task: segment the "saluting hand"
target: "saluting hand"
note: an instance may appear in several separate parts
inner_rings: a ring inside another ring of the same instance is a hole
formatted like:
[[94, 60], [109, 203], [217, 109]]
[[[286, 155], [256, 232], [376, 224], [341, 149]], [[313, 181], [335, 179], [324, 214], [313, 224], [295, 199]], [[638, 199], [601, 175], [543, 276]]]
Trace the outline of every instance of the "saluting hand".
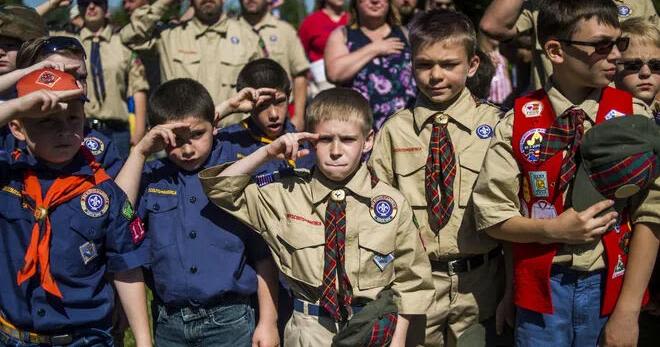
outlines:
[[79, 98], [83, 95], [84, 91], [81, 89], [62, 91], [50, 91], [42, 89], [28, 94], [16, 99], [16, 106], [17, 104], [15, 118], [41, 118], [60, 111], [66, 110], [68, 106], [65, 101], [67, 101]]
[[300, 148], [300, 143], [301, 145], [304, 141], [313, 143], [318, 140], [319, 136], [318, 134], [303, 132], [297, 133], [287, 133], [281, 136], [265, 148], [270, 159], [295, 160], [298, 158], [306, 156], [310, 153], [309, 149]]
[[220, 120], [230, 114], [235, 113], [245, 113], [250, 112], [265, 103], [274, 99], [277, 91], [271, 88], [261, 88], [257, 89], [248, 87], [243, 89], [215, 108], [215, 118], [214, 122], [217, 127]]
[[136, 146], [134, 149], [146, 157], [150, 155], [165, 149], [168, 147], [177, 147], [177, 133], [182, 136], [187, 138], [186, 133], [190, 133], [190, 126], [186, 123], [168, 123], [164, 124], [158, 125], [149, 130]]
[[582, 244], [592, 242], [599, 239], [617, 220], [617, 212], [610, 212], [598, 217], [599, 213], [611, 207], [615, 203], [611, 200], [606, 200], [595, 204], [581, 212], [577, 212], [572, 208], [567, 210], [549, 222], [546, 232], [551, 240], [562, 243], [573, 244]]

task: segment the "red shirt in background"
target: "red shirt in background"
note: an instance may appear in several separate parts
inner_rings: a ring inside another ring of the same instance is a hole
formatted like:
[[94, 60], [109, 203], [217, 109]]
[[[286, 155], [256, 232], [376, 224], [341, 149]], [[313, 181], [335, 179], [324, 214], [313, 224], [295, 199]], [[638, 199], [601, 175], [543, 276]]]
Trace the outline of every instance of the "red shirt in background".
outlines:
[[337, 22], [333, 21], [324, 11], [319, 10], [314, 12], [304, 19], [299, 29], [299, 36], [306, 54], [311, 62], [323, 59], [325, 47], [329, 36], [334, 29], [347, 24], [348, 18], [348, 12], [344, 13]]

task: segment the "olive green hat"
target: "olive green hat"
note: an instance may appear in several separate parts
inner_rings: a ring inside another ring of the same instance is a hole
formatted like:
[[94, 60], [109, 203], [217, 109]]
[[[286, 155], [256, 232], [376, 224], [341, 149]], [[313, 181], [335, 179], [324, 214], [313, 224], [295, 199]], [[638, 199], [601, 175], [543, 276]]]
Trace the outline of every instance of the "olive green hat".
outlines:
[[24, 42], [29, 40], [49, 35], [42, 17], [32, 8], [18, 5], [6, 5], [4, 6], [0, 6], [0, 36], [10, 37]]

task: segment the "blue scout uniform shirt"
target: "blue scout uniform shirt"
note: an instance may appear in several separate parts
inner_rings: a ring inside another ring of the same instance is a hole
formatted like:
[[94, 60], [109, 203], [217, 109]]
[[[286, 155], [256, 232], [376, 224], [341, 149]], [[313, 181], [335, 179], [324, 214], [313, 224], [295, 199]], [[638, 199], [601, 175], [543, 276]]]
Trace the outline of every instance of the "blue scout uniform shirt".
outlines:
[[[87, 147], [94, 156], [96, 161], [105, 169], [107, 174], [114, 179], [121, 169], [124, 163], [123, 159], [121, 158], [117, 149], [113, 142], [108, 137], [93, 129], [85, 130], [86, 136], [83, 140], [83, 144]], [[16, 148], [25, 149], [25, 143], [16, 139], [11, 133], [8, 126], [0, 127], [0, 148], [5, 151], [11, 152]]]
[[[159, 299], [167, 305], [180, 306], [192, 306], [210, 304], [221, 296], [230, 293], [247, 296], [256, 292], [257, 282], [253, 263], [270, 256], [267, 247], [259, 235], [210, 202], [204, 193], [196, 171], [187, 173], [166, 158], [146, 163], [142, 178], [142, 192], [137, 209], [147, 228], [147, 239], [150, 243], [150, 266], [153, 277], [153, 287]], [[216, 139], [212, 152], [206, 162], [199, 170], [218, 164], [221, 150]]]
[[[222, 152], [220, 159], [221, 163], [236, 161], [254, 152], [265, 144], [258, 139], [264, 136], [254, 123], [251, 117], [246, 120], [246, 121], [224, 128], [219, 132], [218, 137], [221, 142]], [[254, 176], [281, 170], [285, 169], [290, 167], [289, 162], [282, 160], [271, 160], [262, 165], [255, 171]], [[315, 158], [313, 151], [310, 155], [300, 158], [295, 163], [296, 168], [310, 169], [314, 166]], [[297, 132], [292, 123], [286, 119], [284, 127], [284, 133]], [[311, 149], [308, 143], [303, 143], [304, 148]]]
[[60, 205], [50, 212], [52, 231], [50, 254], [51, 272], [63, 296], [59, 299], [45, 292], [39, 284], [40, 271], [22, 286], [17, 286], [17, 273], [22, 266], [35, 220], [32, 211], [22, 205], [23, 173], [27, 167], [36, 171], [44, 196], [58, 175], [93, 175], [92, 170], [79, 153], [71, 164], [59, 171], [47, 168], [28, 155], [23, 155], [16, 160], [11, 158], [11, 153], [0, 149], [0, 232], [0, 310], [7, 320], [20, 329], [44, 333], [70, 333], [82, 328], [95, 328], [106, 329], [111, 326], [112, 311], [115, 300], [113, 288], [106, 278], [106, 273], [121, 272], [140, 267], [148, 261], [147, 250], [141, 246], [138, 238], [135, 244], [129, 227], [135, 217], [124, 193], [111, 179], [96, 186], [94, 197], [101, 197], [104, 207], [97, 211], [90, 211], [83, 194]]

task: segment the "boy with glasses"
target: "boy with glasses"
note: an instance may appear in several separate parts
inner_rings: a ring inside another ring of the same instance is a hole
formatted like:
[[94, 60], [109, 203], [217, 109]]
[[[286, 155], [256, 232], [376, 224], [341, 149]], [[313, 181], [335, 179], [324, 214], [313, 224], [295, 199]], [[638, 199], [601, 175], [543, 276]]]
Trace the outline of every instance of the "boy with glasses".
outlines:
[[647, 106], [626, 92], [608, 87], [616, 74], [616, 62], [621, 59], [621, 49], [627, 48], [626, 40], [622, 39], [616, 6], [609, 0], [554, 0], [545, 2], [538, 16], [538, 37], [554, 71], [545, 87], [515, 100], [514, 107], [497, 126], [473, 194], [477, 230], [483, 230], [494, 238], [511, 242], [513, 261], [513, 297], [516, 307], [516, 346], [593, 346], [597, 344], [602, 329], [615, 306], [622, 287], [628, 253], [627, 241], [633, 231], [656, 228], [660, 220], [657, 190], [632, 203], [619, 214], [607, 211], [614, 203], [606, 199], [578, 212], [573, 207], [573, 200], [564, 198], [572, 191], [583, 135], [596, 124], [633, 113], [651, 117]]

